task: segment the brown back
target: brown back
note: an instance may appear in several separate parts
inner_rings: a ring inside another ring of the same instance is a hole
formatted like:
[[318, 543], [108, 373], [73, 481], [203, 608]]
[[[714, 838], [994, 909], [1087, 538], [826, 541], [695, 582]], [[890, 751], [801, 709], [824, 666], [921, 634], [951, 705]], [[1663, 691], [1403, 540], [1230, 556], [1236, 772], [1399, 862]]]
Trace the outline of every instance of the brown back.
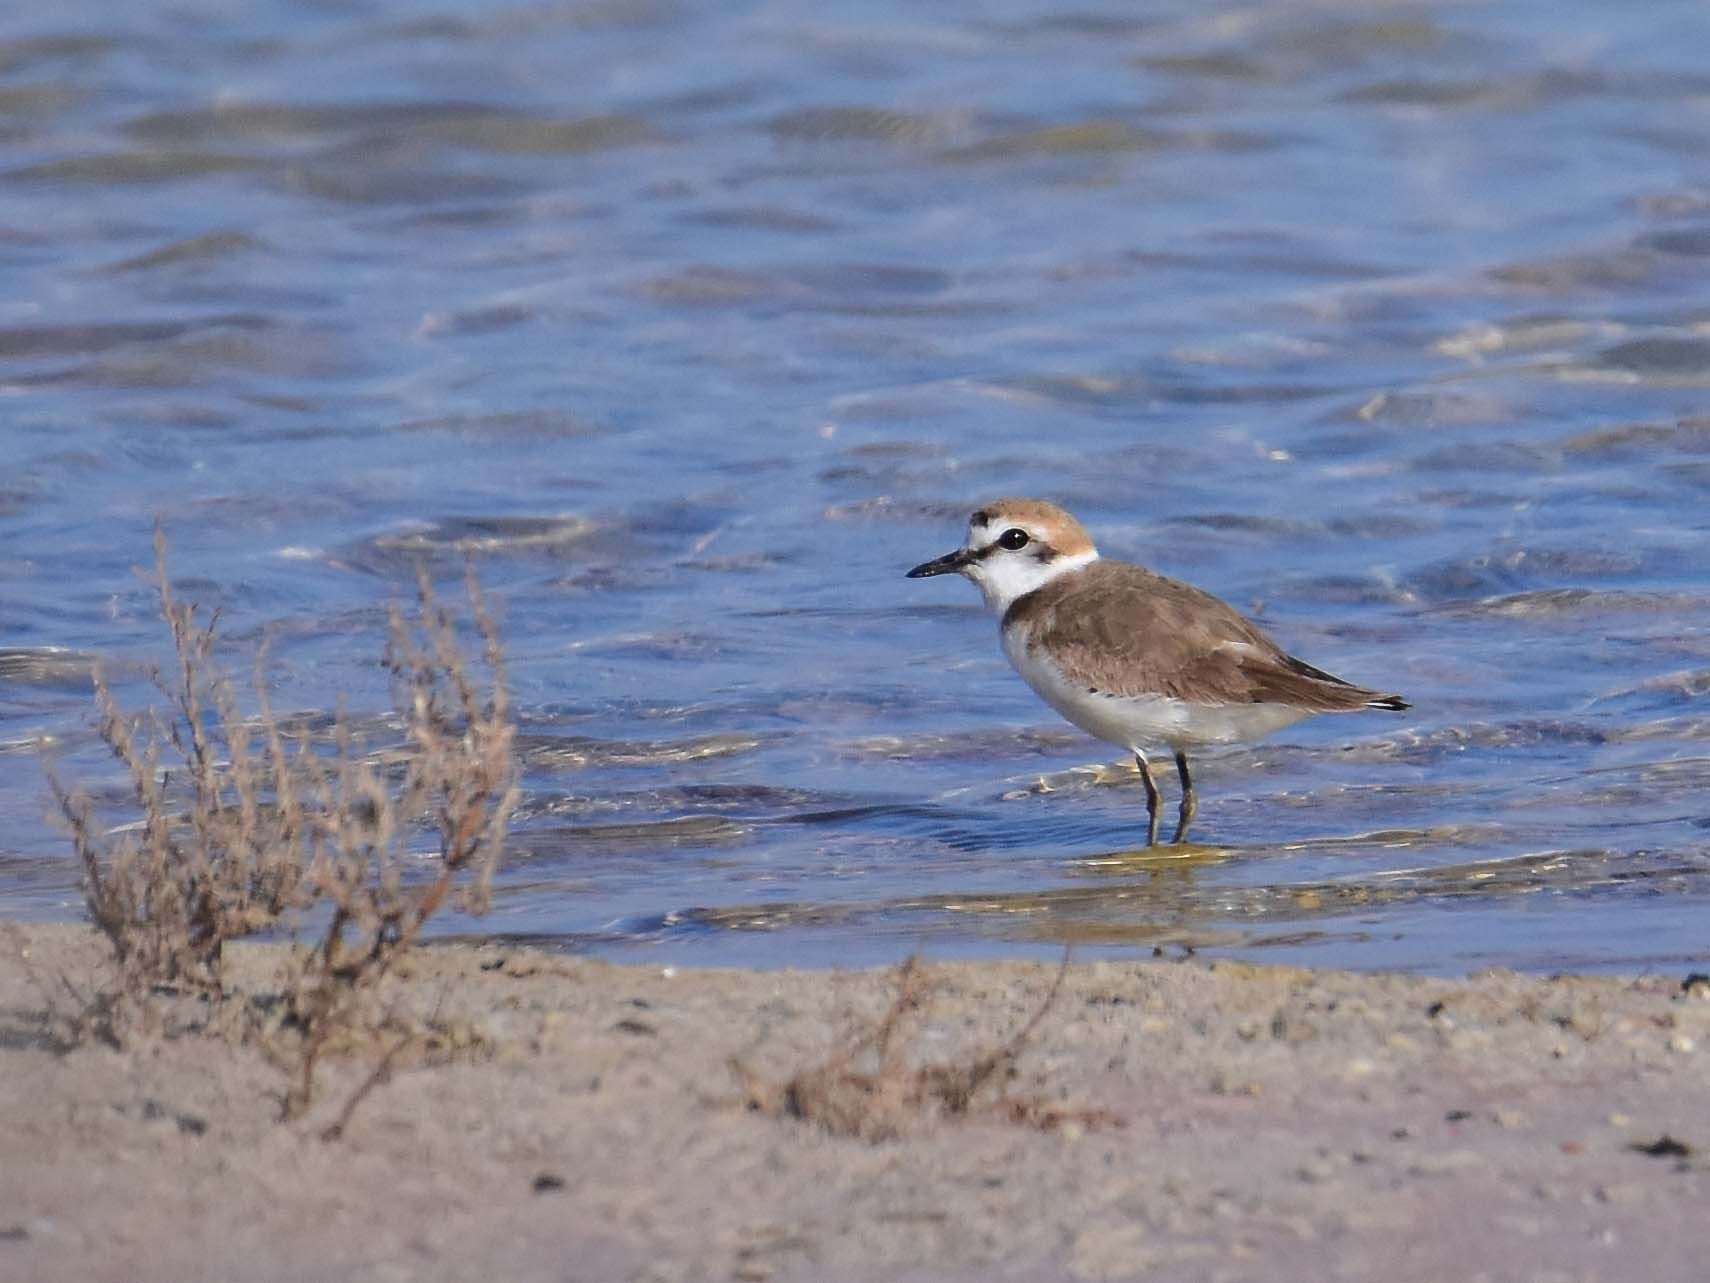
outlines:
[[1290, 656], [1232, 607], [1202, 590], [1131, 563], [1102, 559], [1059, 577], [1010, 604], [1003, 626], [1023, 628], [1030, 652], [1046, 646], [1067, 678], [1092, 690], [1115, 695], [1162, 695], [1202, 704], [1282, 703], [1315, 711], [1353, 710], [1375, 703], [1406, 707], [1398, 698], [1349, 684]]

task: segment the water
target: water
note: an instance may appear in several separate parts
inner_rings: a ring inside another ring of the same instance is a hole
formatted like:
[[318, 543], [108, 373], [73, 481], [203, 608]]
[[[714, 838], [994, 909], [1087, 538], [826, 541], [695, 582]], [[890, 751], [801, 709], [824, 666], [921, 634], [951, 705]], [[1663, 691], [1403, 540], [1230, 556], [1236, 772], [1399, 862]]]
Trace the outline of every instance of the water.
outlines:
[[[182, 593], [221, 609], [237, 666], [270, 634], [281, 708], [379, 708], [382, 614], [423, 556], [453, 585], [469, 548], [502, 613], [527, 749], [527, 796], [492, 918], [445, 922], [634, 959], [756, 965], [877, 963], [904, 954], [1128, 953], [1184, 945], [1282, 961], [1454, 971], [1480, 966], [1676, 968], [1710, 959], [1710, 162], [1703, 148], [1710, 21], [1699, 4], [1090, 4], [539, 3], [442, 6], [406, 1], [16, 6], [0, 20], [0, 814], [0, 906], [10, 917], [75, 917], [75, 875], [49, 809], [34, 742], [53, 736], [68, 774], [113, 782], [89, 724], [88, 664], [106, 658], [133, 703], [161, 633], [136, 565], [160, 516]], [[1081, 515], [1107, 550], [1191, 579], [1244, 607], [1311, 663], [1413, 699], [1412, 713], [1323, 719], [1200, 761], [1202, 848], [1136, 854], [1143, 803], [1115, 755], [1056, 721], [1009, 670], [967, 584], [904, 581], [906, 567], [954, 546], [975, 503], [1006, 492], [1053, 496]]]

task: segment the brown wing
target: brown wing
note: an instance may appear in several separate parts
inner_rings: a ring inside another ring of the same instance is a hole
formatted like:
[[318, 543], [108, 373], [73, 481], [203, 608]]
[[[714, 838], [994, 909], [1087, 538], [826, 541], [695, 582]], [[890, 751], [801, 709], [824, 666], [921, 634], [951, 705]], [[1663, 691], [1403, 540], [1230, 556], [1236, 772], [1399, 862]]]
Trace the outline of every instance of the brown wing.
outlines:
[[1047, 648], [1064, 675], [1089, 689], [1116, 695], [1158, 694], [1204, 704], [1283, 703], [1316, 711], [1350, 710], [1372, 705], [1406, 707], [1398, 698], [1351, 685], [1289, 656], [1252, 623], [1227, 604], [1197, 588], [1128, 563], [1101, 559], [1013, 602], [1005, 617], [1005, 626], [1025, 626], [1030, 648]]

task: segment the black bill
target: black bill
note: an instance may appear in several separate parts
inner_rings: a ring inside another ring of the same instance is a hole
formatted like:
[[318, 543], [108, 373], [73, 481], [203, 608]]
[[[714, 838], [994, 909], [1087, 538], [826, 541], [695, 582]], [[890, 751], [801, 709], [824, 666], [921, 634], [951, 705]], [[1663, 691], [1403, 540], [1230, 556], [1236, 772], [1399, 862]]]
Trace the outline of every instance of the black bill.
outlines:
[[950, 573], [957, 573], [975, 559], [975, 553], [965, 548], [961, 548], [953, 552], [916, 566], [907, 572], [907, 578], [921, 578]]

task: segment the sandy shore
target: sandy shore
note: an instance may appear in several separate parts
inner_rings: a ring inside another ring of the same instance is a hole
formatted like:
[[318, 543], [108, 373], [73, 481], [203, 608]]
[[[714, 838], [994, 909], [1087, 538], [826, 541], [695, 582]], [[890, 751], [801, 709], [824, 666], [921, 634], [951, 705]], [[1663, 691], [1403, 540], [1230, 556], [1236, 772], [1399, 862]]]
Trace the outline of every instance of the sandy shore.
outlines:
[[[1163, 961], [1074, 965], [1005, 1091], [1032, 1107], [1032, 1124], [993, 1111], [908, 1126], [900, 1138], [874, 1144], [748, 1109], [732, 1057], [775, 1082], [810, 1066], [888, 1007], [891, 973], [673, 971], [490, 948], [433, 948], [414, 965], [404, 1000], [469, 1033], [470, 1051], [452, 1063], [402, 1072], [365, 1101], [339, 1143], [315, 1134], [362, 1066], [339, 1065], [319, 1116], [289, 1126], [276, 1121], [282, 1075], [253, 1049], [207, 1038], [57, 1048], [46, 1010], [67, 1005], [61, 980], [91, 990], [102, 951], [86, 930], [31, 927], [0, 946], [0, 1277], [15, 1280], [579, 1280], [776, 1279], [1589, 1280], [1702, 1278], [1710, 1235], [1700, 1143], [1710, 1144], [1710, 1005], [1673, 975], [1624, 980], [1487, 975], [1456, 981]], [[1048, 993], [1056, 969], [1019, 963], [934, 967], [937, 990], [909, 1051], [916, 1063], [957, 1060], [1011, 1036]], [[255, 946], [240, 961], [259, 985], [277, 957]]]

